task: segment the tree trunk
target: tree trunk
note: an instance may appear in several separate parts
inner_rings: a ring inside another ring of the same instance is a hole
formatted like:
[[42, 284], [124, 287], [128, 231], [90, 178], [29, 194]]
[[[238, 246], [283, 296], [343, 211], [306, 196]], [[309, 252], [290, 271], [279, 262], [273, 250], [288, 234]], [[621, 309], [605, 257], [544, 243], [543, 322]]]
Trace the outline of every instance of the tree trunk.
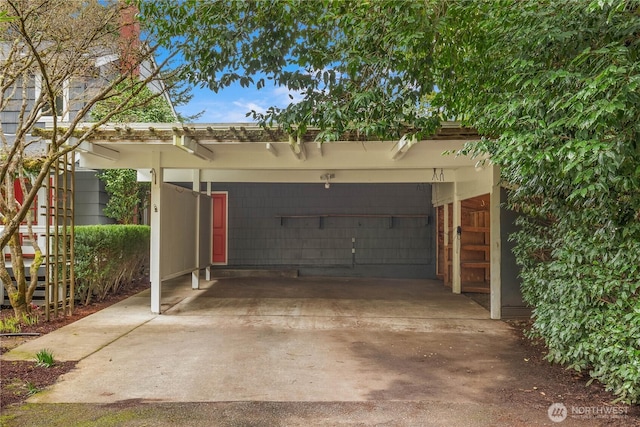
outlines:
[[0, 264], [0, 278], [2, 282], [15, 313], [16, 317], [20, 318], [24, 315], [30, 315], [30, 305], [33, 291], [29, 292], [29, 287], [27, 286], [25, 273], [24, 258], [22, 250], [19, 231], [16, 231], [12, 236], [9, 242], [11, 265], [13, 276], [8, 272], [4, 258]]
[[22, 319], [30, 314], [30, 304], [26, 303], [26, 299], [22, 296], [16, 294], [17, 299], [10, 298], [11, 303], [14, 310], [14, 314], [17, 319]]

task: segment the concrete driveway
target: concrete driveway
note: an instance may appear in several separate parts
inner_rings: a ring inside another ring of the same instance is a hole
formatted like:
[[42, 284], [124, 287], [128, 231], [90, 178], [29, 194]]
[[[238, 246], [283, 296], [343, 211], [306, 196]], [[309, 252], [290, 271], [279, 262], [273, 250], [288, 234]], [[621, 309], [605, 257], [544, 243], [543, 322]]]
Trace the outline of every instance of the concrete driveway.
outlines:
[[[423, 280], [320, 278], [228, 278], [205, 282], [200, 290], [191, 290], [189, 277], [163, 284], [163, 315], [150, 315], [147, 291], [4, 354], [3, 359], [30, 359], [41, 349], [50, 348], [58, 360], [80, 360], [76, 368], [50, 389], [29, 399], [33, 403], [120, 404], [128, 402], [334, 402], [378, 402], [380, 408], [399, 402], [421, 406], [423, 415], [437, 410], [441, 420], [470, 420], [464, 425], [495, 425], [505, 415], [499, 391], [521, 379], [523, 373], [513, 369], [513, 360], [520, 358], [512, 331], [504, 322], [489, 320], [489, 312], [463, 295], [452, 295], [440, 282]], [[544, 412], [518, 415], [527, 420], [549, 421]]]

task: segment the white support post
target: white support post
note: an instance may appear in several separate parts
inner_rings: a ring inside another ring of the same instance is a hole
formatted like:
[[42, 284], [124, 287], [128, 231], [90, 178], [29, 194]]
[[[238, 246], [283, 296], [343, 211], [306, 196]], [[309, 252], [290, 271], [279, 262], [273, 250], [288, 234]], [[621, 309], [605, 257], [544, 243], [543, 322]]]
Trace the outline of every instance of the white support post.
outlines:
[[193, 185], [192, 189], [197, 193], [196, 206], [196, 218], [195, 216], [196, 232], [194, 237], [195, 251], [195, 261], [196, 269], [192, 273], [192, 289], [197, 290], [200, 286], [200, 169], [193, 169]]
[[163, 181], [163, 170], [161, 166], [161, 152], [152, 152], [151, 203], [151, 216], [150, 257], [151, 306], [151, 312], [157, 314], [161, 314], [161, 289], [162, 281], [161, 272], [162, 248], [161, 239], [162, 234], [161, 225], [162, 203], [161, 193]]
[[500, 203], [501, 192], [500, 181], [500, 172], [499, 167], [494, 165], [492, 168], [492, 186], [490, 196], [490, 259], [490, 314], [492, 319], [501, 319], [501, 229], [500, 224], [501, 220]]
[[461, 294], [461, 259], [460, 255], [461, 249], [461, 234], [459, 234], [457, 230], [461, 230], [461, 214], [461, 203], [459, 199], [457, 181], [454, 185], [453, 212], [453, 242], [452, 277], [452, 292], [456, 294]]
[[[209, 257], [205, 271], [205, 279], [208, 281], [212, 280], [211, 279], [211, 257]], [[206, 193], [208, 197], [208, 203], [212, 203], [211, 200], [211, 182], [207, 180], [206, 187]], [[209, 225], [210, 223], [209, 229], [209, 233], [211, 236], [212, 230], [212, 216], [210, 212]], [[209, 250], [211, 248], [212, 244], [212, 242], [211, 242]]]

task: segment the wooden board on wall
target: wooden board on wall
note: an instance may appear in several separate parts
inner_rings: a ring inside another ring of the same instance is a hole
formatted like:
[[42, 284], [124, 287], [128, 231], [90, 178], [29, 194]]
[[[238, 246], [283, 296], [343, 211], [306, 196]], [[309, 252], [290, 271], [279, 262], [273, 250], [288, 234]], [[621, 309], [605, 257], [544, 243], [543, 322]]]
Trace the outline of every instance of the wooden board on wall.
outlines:
[[490, 288], [490, 229], [489, 194], [463, 200], [461, 204], [461, 223], [462, 227], [460, 260], [461, 264], [461, 283], [463, 292], [477, 292], [488, 293]]
[[438, 279], [442, 280], [444, 279], [445, 261], [445, 253], [444, 218], [444, 206], [439, 206], [436, 208], [437, 234], [437, 266], [436, 275]]

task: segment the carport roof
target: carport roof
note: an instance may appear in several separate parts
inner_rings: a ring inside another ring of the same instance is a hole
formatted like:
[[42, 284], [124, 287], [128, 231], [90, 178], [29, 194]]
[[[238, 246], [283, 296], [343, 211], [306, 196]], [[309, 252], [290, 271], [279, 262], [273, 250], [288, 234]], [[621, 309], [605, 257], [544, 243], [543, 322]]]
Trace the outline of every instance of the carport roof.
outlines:
[[[200, 143], [207, 144], [221, 143], [282, 142], [289, 142], [290, 135], [281, 128], [264, 128], [254, 123], [235, 123], [197, 124], [165, 123], [160, 124], [148, 123], [132, 123], [128, 124], [106, 124], [93, 134], [96, 141], [119, 143], [126, 141], [133, 142], [152, 142], [160, 140], [172, 139], [174, 135], [192, 137]], [[428, 138], [432, 140], [472, 140], [480, 137], [475, 129], [463, 126], [458, 122], [444, 122], [434, 135]], [[370, 141], [368, 142], [383, 141], [382, 139], [369, 139], [354, 132], [347, 132], [342, 135], [339, 142]], [[319, 129], [308, 129], [301, 137], [302, 142], [315, 142]]]
[[254, 123], [216, 124], [171, 124], [137, 123], [103, 125], [91, 136], [90, 140], [79, 147], [80, 166], [93, 169], [132, 168], [141, 171], [153, 168], [153, 156], [163, 169], [172, 170], [165, 178], [172, 181], [191, 181], [193, 169], [203, 171], [202, 179], [221, 182], [318, 182], [320, 174], [328, 172], [341, 172], [337, 182], [425, 182], [427, 171], [438, 167], [439, 181], [454, 181], [455, 169], [473, 167], [477, 160], [455, 155], [443, 156], [443, 151], [456, 152], [467, 142], [479, 139], [477, 131], [455, 122], [445, 122], [434, 135], [424, 140], [416, 140], [406, 136], [398, 140], [369, 139], [354, 133], [346, 133], [339, 141], [322, 143], [315, 140], [319, 130], [310, 129], [298, 138], [293, 138], [281, 128], [263, 128]]

